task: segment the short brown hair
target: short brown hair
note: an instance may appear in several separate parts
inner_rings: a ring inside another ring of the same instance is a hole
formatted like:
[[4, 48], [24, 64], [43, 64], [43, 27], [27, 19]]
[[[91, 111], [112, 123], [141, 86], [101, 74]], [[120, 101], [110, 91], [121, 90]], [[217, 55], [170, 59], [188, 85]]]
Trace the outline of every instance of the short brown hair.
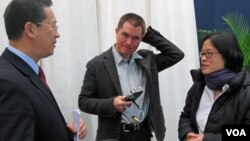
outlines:
[[122, 28], [123, 24], [126, 22], [128, 22], [133, 25], [137, 27], [138, 26], [140, 26], [142, 29], [142, 35], [144, 35], [146, 26], [145, 23], [144, 19], [140, 16], [134, 13], [128, 13], [124, 15], [120, 18], [120, 19], [117, 26], [118, 29]]

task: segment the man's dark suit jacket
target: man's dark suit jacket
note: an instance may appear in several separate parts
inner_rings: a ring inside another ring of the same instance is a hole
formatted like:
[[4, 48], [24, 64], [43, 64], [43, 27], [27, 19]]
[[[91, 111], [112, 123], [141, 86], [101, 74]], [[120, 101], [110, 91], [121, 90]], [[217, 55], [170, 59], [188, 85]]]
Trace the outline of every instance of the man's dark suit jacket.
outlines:
[[[89, 113], [98, 115], [98, 127], [96, 140], [98, 141], [108, 139], [119, 139], [121, 122], [121, 113], [117, 112], [113, 104], [114, 97], [122, 94], [122, 92], [114, 59], [111, 47], [109, 50], [96, 57], [88, 62], [84, 80], [80, 95], [79, 96], [79, 108], [83, 111]], [[158, 76], [158, 72], [159, 72], [175, 64], [179, 61], [184, 57], [184, 53], [180, 50], [173, 44], [162, 36], [162, 35], [155, 31], [148, 31], [143, 40], [145, 42], [155, 46], [157, 50], [161, 51], [161, 53], [156, 55], [151, 51], [145, 50], [141, 50], [137, 53], [144, 58], [140, 60], [136, 60], [136, 63], [141, 66], [145, 72], [146, 76], [146, 95], [149, 95], [150, 101], [149, 111], [147, 116], [148, 121], [152, 128], [155, 132], [156, 137], [158, 141], [162, 141], [164, 139], [166, 128], [165, 130], [165, 126], [164, 117], [160, 100], [159, 87]]]
[[71, 141], [71, 136], [69, 130], [67, 129], [65, 121], [59, 108], [51, 92], [43, 83], [37, 75], [28, 64], [27, 64], [21, 59], [13, 53], [6, 49], [0, 58], [0, 141]]

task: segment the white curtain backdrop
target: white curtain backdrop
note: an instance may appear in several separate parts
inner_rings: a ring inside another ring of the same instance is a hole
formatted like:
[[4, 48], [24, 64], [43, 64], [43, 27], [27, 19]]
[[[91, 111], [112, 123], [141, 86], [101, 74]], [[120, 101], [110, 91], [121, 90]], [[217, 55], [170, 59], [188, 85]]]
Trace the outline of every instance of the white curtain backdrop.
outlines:
[[[86, 63], [95, 56], [110, 48], [115, 43], [115, 28], [120, 17], [127, 12], [133, 12], [142, 16], [145, 20], [147, 25], [150, 25], [179, 47], [185, 54], [184, 59], [176, 65], [160, 73], [160, 81], [161, 101], [163, 106], [165, 117], [167, 130], [166, 134], [165, 141], [178, 141], [177, 127], [180, 113], [183, 107], [187, 92], [192, 83], [189, 71], [199, 67], [198, 52], [198, 47], [196, 31], [194, 8], [193, 0], [90, 0], [54, 0], [53, 9], [58, 21], [60, 37], [57, 41], [57, 43], [54, 55], [45, 59], [41, 60], [41, 64], [44, 69], [49, 85], [67, 121], [72, 121], [72, 110], [78, 107], [78, 97], [82, 84], [83, 79], [86, 69]], [[8, 44], [8, 42], [4, 27], [3, 14], [6, 6], [11, 0], [1, 0], [0, 11], [0, 54]], [[84, 141], [94, 141], [97, 127], [97, 116], [83, 113], [82, 116], [87, 123], [88, 129], [88, 134]], [[156, 50], [147, 44], [141, 43], [141, 48], [146, 48], [154, 51]], [[155, 138], [151, 140], [156, 141]]]

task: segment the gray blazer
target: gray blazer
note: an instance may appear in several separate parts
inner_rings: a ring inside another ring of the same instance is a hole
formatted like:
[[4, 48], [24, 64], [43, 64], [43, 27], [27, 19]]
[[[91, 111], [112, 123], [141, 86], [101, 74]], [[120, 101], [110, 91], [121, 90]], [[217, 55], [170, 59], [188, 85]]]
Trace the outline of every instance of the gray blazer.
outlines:
[[[110, 49], [98, 56], [89, 61], [87, 65], [87, 71], [86, 71], [82, 87], [81, 92], [79, 96], [79, 108], [83, 111], [92, 114], [98, 115], [98, 127], [96, 140], [115, 139], [119, 139], [120, 133], [121, 117], [121, 113], [117, 112], [113, 104], [114, 97], [122, 94], [121, 88], [116, 67], [111, 48]], [[155, 132], [156, 137], [158, 141], [162, 141], [164, 139], [166, 128], [165, 130], [165, 126], [164, 117], [160, 100], [158, 74], [161, 71], [177, 63], [184, 57], [184, 53], [173, 44], [157, 32], [153, 31], [148, 31], [143, 40], [145, 42], [155, 46], [157, 50], [162, 52], [159, 54], [155, 54], [151, 51], [145, 50], [139, 50], [138, 53], [144, 58], [140, 60], [136, 60], [136, 63], [141, 66], [145, 72], [146, 76], [146, 92], [145, 94], [149, 95], [150, 101], [149, 111], [147, 117], [148, 121], [152, 128]]]
[[0, 140], [3, 141], [63, 141], [69, 141], [73, 139], [68, 130], [65, 121], [59, 108], [51, 92], [44, 84], [30, 66], [17, 56], [13, 53], [6, 49], [0, 58]]

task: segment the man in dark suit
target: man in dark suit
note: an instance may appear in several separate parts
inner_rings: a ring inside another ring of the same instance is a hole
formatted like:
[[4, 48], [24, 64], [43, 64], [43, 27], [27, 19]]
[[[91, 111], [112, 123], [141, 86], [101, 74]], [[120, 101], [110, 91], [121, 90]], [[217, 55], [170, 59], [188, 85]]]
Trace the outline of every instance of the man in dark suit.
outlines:
[[[159, 72], [177, 63], [184, 57], [184, 53], [164, 37], [157, 31], [150, 27], [147, 28], [147, 32], [145, 34], [145, 21], [138, 15], [133, 13], [129, 13], [122, 16], [115, 31], [116, 31], [116, 42], [110, 49], [98, 56], [88, 62], [87, 69], [79, 98], [79, 106], [82, 111], [89, 113], [98, 115], [98, 127], [96, 141], [113, 139], [121, 141], [150, 141], [152, 136], [151, 132], [154, 131], [158, 141], [163, 141], [164, 139], [166, 129], [164, 119], [160, 98], [159, 90], [158, 73]], [[148, 50], [142, 50], [136, 51], [141, 41], [149, 44], [155, 47], [160, 53], [156, 54]], [[133, 93], [141, 93], [139, 97], [129, 100], [125, 97], [128, 95]]]
[[[0, 141], [69, 141], [73, 140], [73, 135], [76, 131], [75, 125], [74, 127], [72, 123], [66, 123], [62, 114], [45, 80], [43, 83], [44, 78], [40, 79], [38, 73], [43, 74], [42, 70], [37, 64], [40, 59], [52, 55], [55, 47], [56, 39], [60, 36], [57, 30], [56, 19], [51, 8], [52, 2], [51, 0], [12, 0], [7, 7], [4, 14], [4, 18], [7, 35], [10, 43], [0, 57]], [[80, 138], [84, 138], [87, 132], [86, 125], [82, 119], [79, 132]]]

